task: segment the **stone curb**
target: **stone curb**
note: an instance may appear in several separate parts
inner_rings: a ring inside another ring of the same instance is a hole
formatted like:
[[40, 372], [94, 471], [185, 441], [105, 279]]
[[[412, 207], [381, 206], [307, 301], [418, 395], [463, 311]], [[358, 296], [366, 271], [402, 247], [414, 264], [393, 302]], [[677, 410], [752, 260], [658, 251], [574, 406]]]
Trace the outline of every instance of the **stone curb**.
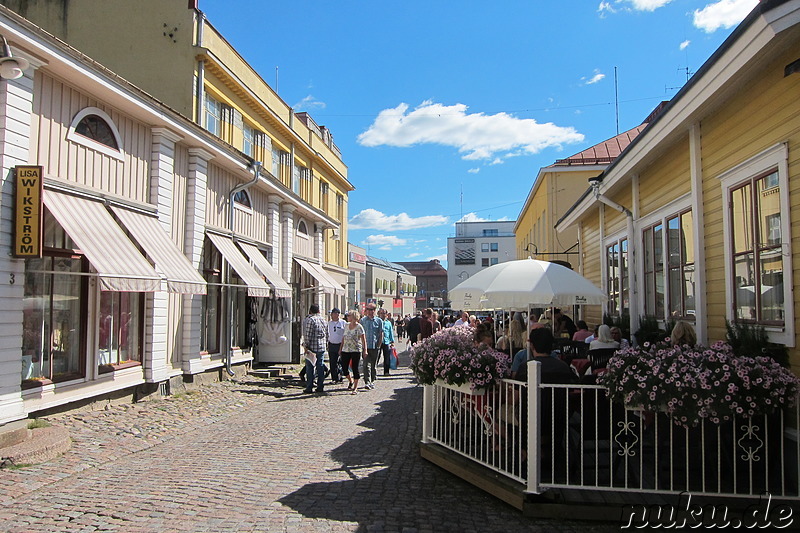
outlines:
[[40, 463], [48, 461], [64, 453], [70, 448], [71, 440], [67, 429], [53, 426], [53, 427], [38, 428], [30, 431], [30, 436], [23, 442], [0, 449], [0, 468], [6, 468], [10, 466]]

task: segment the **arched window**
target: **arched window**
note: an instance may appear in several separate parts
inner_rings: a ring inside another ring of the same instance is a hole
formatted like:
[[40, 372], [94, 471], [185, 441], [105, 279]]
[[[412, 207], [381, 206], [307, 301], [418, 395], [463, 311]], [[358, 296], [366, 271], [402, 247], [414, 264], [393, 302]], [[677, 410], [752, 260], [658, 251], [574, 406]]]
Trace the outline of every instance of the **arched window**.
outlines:
[[246, 190], [240, 190], [235, 194], [234, 199], [234, 204], [239, 207], [242, 207], [248, 209], [252, 209], [252, 204], [249, 195]]
[[67, 134], [67, 139], [118, 159], [122, 160], [121, 141], [117, 128], [110, 116], [99, 108], [88, 107], [77, 113], [73, 119]]
[[306, 225], [304, 221], [301, 220], [298, 225], [298, 232], [299, 232], [307, 236], [308, 234], [308, 230]]

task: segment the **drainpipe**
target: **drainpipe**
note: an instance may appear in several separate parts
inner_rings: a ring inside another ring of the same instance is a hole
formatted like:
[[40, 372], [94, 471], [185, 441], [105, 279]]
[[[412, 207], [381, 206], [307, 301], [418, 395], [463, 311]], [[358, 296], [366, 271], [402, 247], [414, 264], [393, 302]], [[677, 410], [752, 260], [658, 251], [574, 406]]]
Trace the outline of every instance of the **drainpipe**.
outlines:
[[636, 239], [634, 233], [634, 222], [633, 213], [628, 209], [605, 196], [600, 191], [601, 180], [599, 176], [588, 180], [592, 188], [592, 192], [596, 200], [624, 214], [627, 219], [628, 249], [628, 264], [629, 304], [630, 326], [631, 334], [638, 329], [639, 322], [637, 281], [636, 276], [637, 271], [636, 264], [637, 252]]
[[[225, 287], [228, 291], [228, 326], [229, 324], [228, 335], [229, 339], [226, 354], [225, 368], [229, 376], [234, 376], [231, 366], [232, 362], [234, 321], [232, 292], [230, 283], [231, 279], [231, 266], [226, 262], [226, 268], [225, 277], [226, 283]], [[253, 172], [253, 180], [236, 186], [229, 192], [229, 228], [233, 237], [234, 232], [234, 197], [240, 192], [256, 184], [259, 180], [262, 163], [258, 161], [253, 161], [247, 168]]]

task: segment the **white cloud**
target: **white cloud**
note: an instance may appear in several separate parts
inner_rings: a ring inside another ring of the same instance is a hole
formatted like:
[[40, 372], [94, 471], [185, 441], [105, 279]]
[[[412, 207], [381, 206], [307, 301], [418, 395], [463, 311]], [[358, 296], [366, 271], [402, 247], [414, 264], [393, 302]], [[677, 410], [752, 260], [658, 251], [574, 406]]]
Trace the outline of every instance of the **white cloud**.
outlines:
[[698, 28], [710, 34], [720, 28], [730, 28], [741, 22], [758, 3], [758, 0], [719, 0], [719, 1], [708, 4], [702, 9], [694, 11], [693, 24]]
[[582, 76], [581, 81], [586, 85], [594, 84], [600, 81], [605, 78], [605, 74], [601, 73], [599, 69], [594, 69], [593, 75], [591, 78], [583, 77]]
[[406, 255], [406, 258], [410, 259], [413, 258], [421, 256], [423, 254], [416, 252]]
[[598, 13], [600, 13], [600, 17], [603, 18], [606, 16], [606, 13], [616, 13], [616, 10], [612, 7], [611, 2], [601, 1], [598, 7]]
[[323, 109], [327, 106], [324, 102], [317, 100], [313, 95], [308, 95], [299, 102], [294, 105], [293, 108], [296, 111], [305, 111], [317, 109]]
[[682, 42], [681, 42], [679, 46], [679, 48], [682, 52], [684, 50], [690, 45], [691, 41], [690, 40], [686, 40]]
[[388, 231], [406, 230], [437, 226], [447, 224], [449, 220], [446, 216], [432, 215], [413, 218], [406, 213], [401, 213], [397, 215], [387, 215], [372, 208], [366, 209], [355, 215], [349, 220], [349, 229], [376, 229]]
[[653, 11], [671, 2], [673, 0], [627, 0], [632, 6], [634, 10], [643, 11]]
[[576, 143], [584, 141], [584, 135], [579, 133], [572, 127], [561, 127], [551, 123], [539, 123], [532, 119], [520, 119], [505, 113], [490, 115], [479, 113], [467, 113], [468, 107], [462, 103], [449, 106], [430, 101], [426, 101], [409, 112], [409, 104], [401, 103], [395, 108], [382, 110], [371, 126], [357, 137], [361, 145], [371, 147], [383, 145], [405, 147], [426, 143], [456, 147], [465, 160], [490, 159], [500, 152], [520, 152], [526, 154], [535, 154], [546, 148], [554, 146], [560, 147], [564, 143]]
[[488, 221], [488, 219], [486, 219], [479, 217], [476, 213], [472, 212], [462, 216], [458, 221], [459, 222], [479, 222]]
[[447, 254], [443, 254], [441, 255], [435, 256], [427, 258], [427, 261], [431, 261], [435, 259], [437, 259], [441, 262], [446, 262], [447, 260]]
[[361, 243], [368, 246], [381, 246], [380, 250], [388, 249], [392, 246], [402, 246], [406, 245], [407, 241], [398, 237], [389, 235], [378, 234], [376, 235], [370, 235]]
[[495, 159], [491, 161], [490, 165], [499, 165], [504, 163], [503, 159], [499, 158], [495, 158]]
[[470, 170], [469, 168], [467, 172], [472, 174], [476, 174], [480, 172], [480, 168], [471, 168]]

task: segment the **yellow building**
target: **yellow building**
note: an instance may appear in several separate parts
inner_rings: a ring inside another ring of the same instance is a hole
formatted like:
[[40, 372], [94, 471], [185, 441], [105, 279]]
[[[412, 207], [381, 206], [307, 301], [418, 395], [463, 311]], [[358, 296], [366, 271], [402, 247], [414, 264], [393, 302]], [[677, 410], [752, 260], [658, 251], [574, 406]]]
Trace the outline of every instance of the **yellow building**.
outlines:
[[580, 244], [582, 274], [607, 290], [610, 300], [603, 312], [611, 312], [627, 305], [635, 332], [640, 316], [654, 317], [663, 322], [672, 317], [694, 322], [700, 342], [704, 344], [725, 338], [725, 319], [765, 326], [771, 341], [790, 347], [793, 366], [800, 366], [797, 344], [797, 288], [800, 278], [792, 266], [800, 249], [791, 237], [800, 235], [800, 217], [793, 207], [800, 202], [800, 72], [800, 1], [761, 2], [676, 96], [605, 172], [558, 224], [557, 229], [577, 228]]
[[574, 267], [576, 263], [578, 235], [576, 228], [569, 227], [560, 232], [555, 231], [555, 224], [580, 197], [585, 192], [588, 179], [601, 173], [631, 142], [646, 126], [647, 120], [643, 124], [564, 159], [557, 160], [554, 164], [540, 169], [533, 186], [517, 218], [514, 230], [518, 258], [531, 257], [542, 260], [563, 261]]

